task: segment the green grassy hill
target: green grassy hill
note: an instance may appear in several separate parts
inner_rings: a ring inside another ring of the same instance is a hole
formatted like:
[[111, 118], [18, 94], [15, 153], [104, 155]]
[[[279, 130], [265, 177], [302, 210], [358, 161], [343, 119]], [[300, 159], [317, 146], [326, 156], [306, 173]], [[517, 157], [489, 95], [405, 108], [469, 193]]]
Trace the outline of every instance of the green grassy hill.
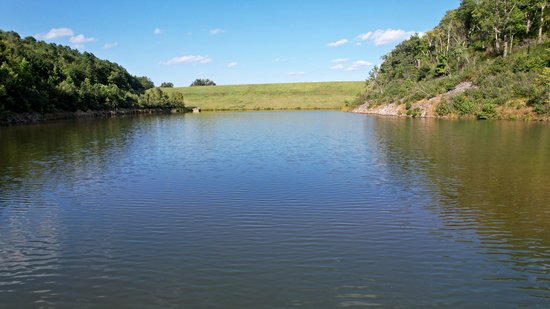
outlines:
[[182, 93], [184, 97], [186, 106], [198, 107], [204, 110], [266, 110], [289, 109], [338, 109], [355, 99], [358, 94], [363, 91], [364, 82], [318, 82], [316, 83], [261, 84], [253, 85], [240, 85], [166, 88], [161, 89], [171, 96], [176, 92]]

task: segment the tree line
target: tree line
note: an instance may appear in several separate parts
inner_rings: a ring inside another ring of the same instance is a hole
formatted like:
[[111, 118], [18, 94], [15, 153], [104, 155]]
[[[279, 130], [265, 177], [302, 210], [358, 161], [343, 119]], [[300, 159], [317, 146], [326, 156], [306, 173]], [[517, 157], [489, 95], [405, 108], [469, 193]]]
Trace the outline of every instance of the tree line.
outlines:
[[[549, 93], [548, 88], [550, 72], [550, 50], [547, 38], [549, 9], [547, 0], [462, 0], [458, 8], [447, 12], [438, 25], [432, 30], [424, 34], [418, 34], [403, 42], [383, 58], [383, 63], [372, 70], [369, 76], [365, 93], [359, 98], [359, 102], [367, 101], [376, 104], [381, 104], [397, 102], [405, 103], [436, 96], [451, 89], [462, 81], [471, 81], [477, 86], [476, 90], [472, 90], [456, 100], [470, 104], [464, 114], [480, 112], [487, 103], [490, 109], [518, 98], [527, 98], [529, 102], [538, 112], [550, 113]], [[453, 102], [451, 102], [449, 112], [453, 112]]]
[[154, 83], [146, 76], [140, 77], [131, 75], [121, 66], [106, 60], [102, 60], [88, 52], [80, 52], [70, 47], [38, 41], [32, 37], [22, 38], [15, 32], [0, 31], [0, 115], [10, 112], [29, 112], [44, 113], [57, 111], [96, 110], [107, 110], [121, 108], [176, 107], [184, 107], [184, 101], [182, 97], [169, 96], [160, 89], [155, 87]]

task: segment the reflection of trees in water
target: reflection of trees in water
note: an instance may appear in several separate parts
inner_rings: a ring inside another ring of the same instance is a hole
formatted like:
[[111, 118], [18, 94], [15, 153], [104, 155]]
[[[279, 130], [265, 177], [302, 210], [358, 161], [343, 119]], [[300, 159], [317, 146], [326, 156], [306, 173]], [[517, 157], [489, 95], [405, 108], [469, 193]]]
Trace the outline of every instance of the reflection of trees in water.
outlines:
[[38, 204], [41, 198], [36, 196], [37, 192], [47, 192], [46, 188], [52, 188], [51, 192], [62, 182], [70, 191], [76, 182], [100, 176], [108, 167], [109, 163], [121, 159], [134, 142], [137, 118], [119, 118], [115, 119], [71, 121], [38, 125], [0, 128], [0, 193], [0, 207], [13, 205], [20, 201], [33, 201]]
[[547, 284], [550, 277], [550, 132], [549, 126], [536, 123], [418, 120], [375, 118], [375, 131], [380, 141], [380, 152], [385, 155], [390, 171], [399, 178], [412, 179], [419, 177], [428, 181], [435, 191], [438, 204], [433, 207], [449, 230], [474, 229], [478, 235], [482, 250], [492, 255], [491, 259], [511, 264], [515, 270], [532, 274], [542, 280], [538, 283], [528, 283], [528, 288], [549, 291]]

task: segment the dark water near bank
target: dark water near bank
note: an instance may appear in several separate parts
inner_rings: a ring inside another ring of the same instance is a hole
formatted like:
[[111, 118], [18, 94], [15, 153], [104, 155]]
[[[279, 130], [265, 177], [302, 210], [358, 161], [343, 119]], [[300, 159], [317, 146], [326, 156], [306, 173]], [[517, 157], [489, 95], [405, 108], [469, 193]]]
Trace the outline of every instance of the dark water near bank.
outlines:
[[379, 306], [396, 307], [504, 308], [522, 306], [550, 308], [550, 125], [535, 123], [419, 120], [384, 118], [335, 112], [261, 112], [255, 113], [215, 113], [92, 120], [0, 128], [0, 308], [319, 308]]

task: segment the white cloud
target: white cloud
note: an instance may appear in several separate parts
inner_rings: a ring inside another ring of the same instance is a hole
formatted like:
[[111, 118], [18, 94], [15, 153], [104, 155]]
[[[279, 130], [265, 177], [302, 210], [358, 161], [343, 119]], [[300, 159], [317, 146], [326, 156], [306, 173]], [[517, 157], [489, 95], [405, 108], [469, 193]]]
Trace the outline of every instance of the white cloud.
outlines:
[[230, 68], [234, 67], [238, 65], [238, 62], [231, 62], [229, 63], [228, 63], [227, 67]]
[[95, 38], [91, 37], [87, 37], [82, 34], [80, 34], [76, 36], [71, 36], [69, 41], [72, 43], [77, 44], [81, 44], [91, 42], [95, 42], [96, 40]]
[[[366, 41], [370, 39], [372, 37], [373, 33], [374, 32], [366, 32], [368, 33], [361, 34], [356, 37], [356, 39], [362, 41]], [[379, 31], [378, 29], [377, 31]]]
[[[346, 71], [354, 71], [371, 66], [372, 66], [372, 63], [368, 61], [363, 60], [359, 60], [355, 61], [348, 65], [344, 64], [349, 60], [347, 59], [334, 59], [332, 63], [336, 63], [330, 67], [331, 70]], [[337, 60], [346, 60], [344, 61], [335, 61]]]
[[153, 31], [154, 34], [157, 35], [161, 34], [163, 31], [159, 28], [155, 28]]
[[209, 30], [210, 35], [216, 35], [221, 34], [225, 32], [225, 30], [218, 28], [213, 29]]
[[71, 47], [77, 49], [83, 49], [85, 46], [82, 44], [72, 44]]
[[165, 62], [162, 63], [166, 65], [183, 64], [188, 64], [192, 63], [205, 64], [209, 63], [213, 60], [208, 57], [209, 56], [193, 55], [183, 55], [185, 56], [181, 56], [172, 58]]
[[350, 42], [349, 41], [349, 40], [344, 38], [344, 39], [339, 40], [334, 42], [330, 42], [328, 45], [330, 47], [337, 47], [345, 45]]
[[68, 28], [52, 28], [52, 29], [47, 32], [48, 33], [37, 34], [35, 37], [39, 39], [48, 40], [50, 40], [63, 37], [72, 36], [74, 35], [74, 31], [72, 29]]
[[104, 44], [103, 48], [104, 47], [106, 49], [110, 49], [115, 47], [118, 46], [118, 42], [111, 42], [113, 43], [108, 43]]
[[372, 63], [368, 61], [360, 60], [353, 62], [352, 64], [345, 69], [345, 71], [354, 71], [371, 66], [372, 66]]
[[301, 76], [305, 74], [305, 72], [301, 71], [297, 71], [299, 72], [288, 72], [288, 75], [291, 76]]
[[[356, 38], [359, 41], [372, 41], [377, 46], [388, 44], [390, 43], [402, 41], [409, 38], [417, 32], [415, 31], [407, 31], [399, 29], [378, 29], [378, 30], [358, 35]], [[423, 33], [418, 33], [421, 35]]]
[[337, 58], [332, 60], [333, 63], [337, 63], [348, 62], [349, 60], [349, 58]]

